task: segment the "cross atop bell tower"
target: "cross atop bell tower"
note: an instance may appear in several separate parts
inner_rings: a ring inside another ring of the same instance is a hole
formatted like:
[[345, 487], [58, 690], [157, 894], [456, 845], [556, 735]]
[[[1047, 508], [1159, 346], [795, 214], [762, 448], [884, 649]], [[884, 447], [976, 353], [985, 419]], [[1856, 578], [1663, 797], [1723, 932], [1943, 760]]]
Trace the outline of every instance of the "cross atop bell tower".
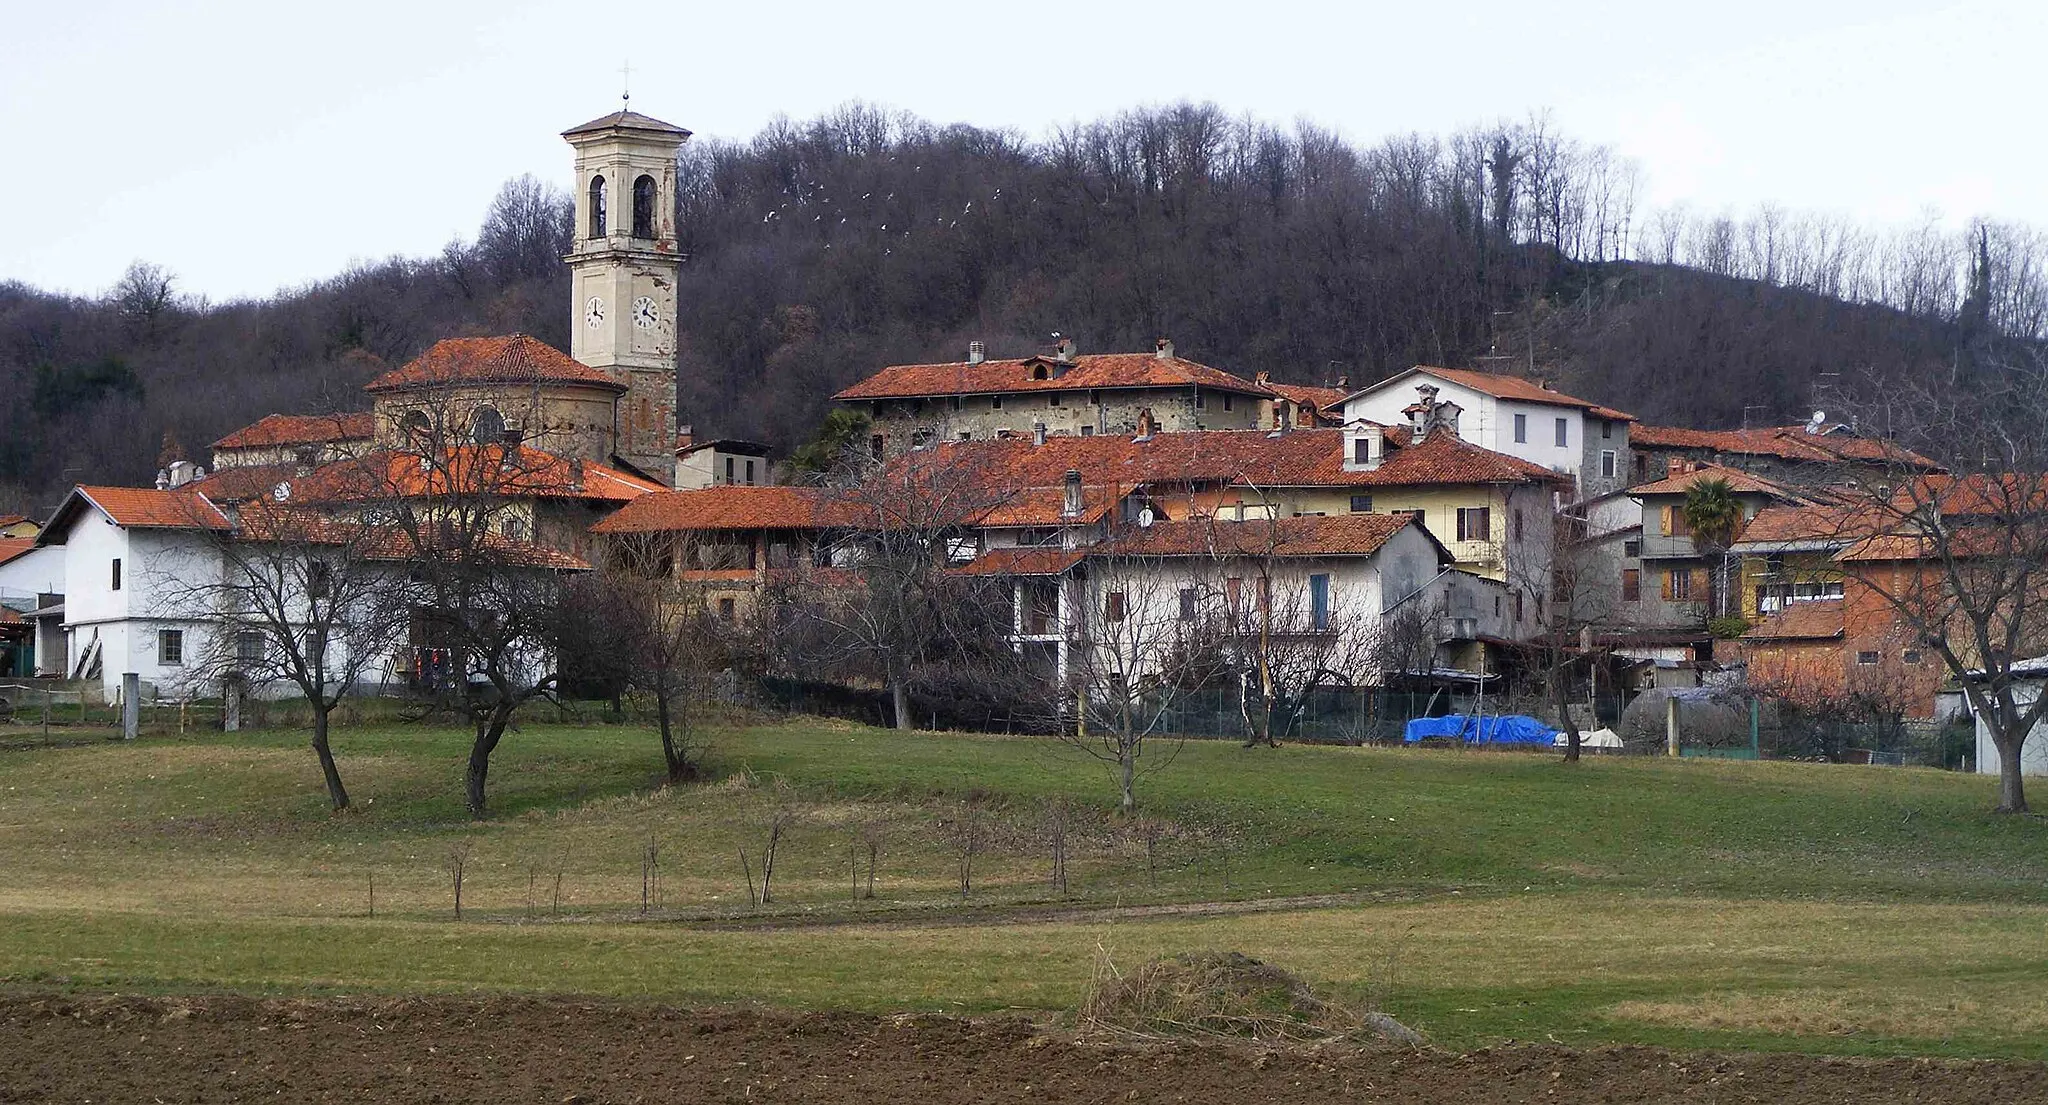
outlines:
[[627, 387], [615, 416], [619, 457], [663, 483], [673, 483], [679, 259], [674, 221], [677, 153], [691, 132], [625, 108], [562, 133], [575, 151], [575, 238], [566, 260], [572, 270], [571, 356], [581, 363], [605, 371]]

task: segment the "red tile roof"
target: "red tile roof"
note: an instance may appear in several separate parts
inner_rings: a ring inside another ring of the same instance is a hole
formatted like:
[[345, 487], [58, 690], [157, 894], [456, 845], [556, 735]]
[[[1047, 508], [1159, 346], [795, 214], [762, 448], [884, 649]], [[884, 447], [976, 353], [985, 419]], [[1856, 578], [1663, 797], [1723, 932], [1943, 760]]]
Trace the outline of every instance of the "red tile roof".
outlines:
[[1090, 555], [1153, 556], [1351, 556], [1375, 554], [1397, 532], [1414, 523], [1408, 514], [1354, 514], [1323, 517], [1305, 516], [1264, 521], [1258, 520], [1235, 522], [1204, 519], [1155, 523], [1151, 526], [1121, 528], [1109, 542], [1089, 548]]
[[1013, 491], [992, 490], [993, 503], [972, 520], [974, 524], [991, 527], [1045, 526], [1063, 524], [1093, 524], [1107, 515], [1121, 496], [1112, 488], [1101, 486], [1083, 486], [1081, 511], [1072, 517], [1065, 513], [1065, 486], [1019, 488]]
[[1762, 621], [1744, 634], [1744, 639], [1763, 640], [1819, 640], [1839, 638], [1845, 634], [1844, 603], [1840, 598], [1792, 603]]
[[1927, 458], [1888, 441], [1858, 436], [1837, 425], [1817, 434], [1808, 431], [1804, 425], [1733, 430], [1703, 430], [1638, 424], [1630, 430], [1630, 445], [1651, 448], [1703, 450], [1725, 454], [1774, 457], [1788, 460], [1818, 463], [1842, 460], [1897, 463], [1916, 468], [1933, 469], [1939, 466]]
[[688, 138], [692, 132], [637, 112], [621, 110], [600, 117], [562, 132], [563, 137], [617, 128], [648, 131]]
[[481, 383], [530, 383], [579, 385], [624, 392], [627, 386], [530, 336], [515, 334], [509, 336], [443, 339], [406, 365], [377, 376], [364, 389], [372, 393], [419, 388]]
[[371, 439], [374, 433], [374, 418], [370, 412], [351, 412], [331, 415], [295, 415], [273, 414], [227, 435], [213, 443], [212, 449], [225, 449], [339, 442]]
[[1633, 421], [1633, 415], [1549, 389], [1534, 381], [1511, 375], [1419, 365], [1363, 390], [1372, 391], [1417, 373], [1430, 375], [1498, 398], [1579, 408], [1610, 419]]
[[987, 550], [970, 562], [950, 569], [954, 574], [974, 576], [1050, 576], [1062, 574], [1086, 557], [1087, 550], [1044, 547], [1006, 547]]
[[3, 565], [23, 555], [38, 546], [35, 538], [0, 538], [0, 565]]
[[1342, 403], [1351, 394], [1348, 389], [1342, 388], [1295, 384], [1266, 381], [1265, 387], [1298, 405], [1314, 408], [1319, 413], [1341, 414]]
[[[439, 531], [430, 528], [416, 534], [394, 524], [371, 525], [356, 521], [329, 518], [317, 512], [260, 500], [239, 511], [237, 535], [249, 541], [315, 545], [354, 546], [370, 559], [399, 561], [412, 560], [422, 553], [440, 557], [447, 551], [438, 545]], [[465, 553], [516, 566], [568, 571], [590, 570], [590, 564], [574, 555], [525, 540], [512, 540], [494, 532], [482, 534]]]
[[[841, 401], [893, 398], [1103, 389], [1201, 387], [1212, 390], [1263, 396], [1274, 394], [1268, 387], [1183, 358], [1157, 356], [1154, 352], [1077, 355], [1071, 365], [1063, 365], [1049, 357], [889, 366], [834, 396]], [[1046, 379], [1033, 379], [1034, 367], [1045, 367]]]
[[[500, 446], [464, 446], [447, 451], [438, 462], [428, 466], [417, 453], [387, 450], [325, 464], [303, 476], [292, 475], [270, 485], [287, 484], [285, 502], [342, 502], [469, 493], [514, 498], [577, 499], [604, 502], [623, 502], [665, 490], [660, 484], [609, 466], [568, 458], [529, 447], [515, 447], [509, 454]], [[232, 485], [235, 470], [229, 469], [222, 482]], [[267, 466], [265, 472], [275, 472], [278, 466]]]
[[1696, 482], [1715, 479], [1725, 480], [1733, 491], [1738, 493], [1770, 495], [1787, 502], [1803, 502], [1801, 497], [1780, 485], [1740, 470], [1708, 465], [1704, 465], [1693, 471], [1670, 476], [1665, 479], [1627, 489], [1630, 496], [1663, 495], [1685, 495]]
[[723, 485], [705, 489], [664, 491], [642, 496], [591, 527], [593, 533], [614, 534], [682, 531], [797, 530], [855, 526], [869, 515], [847, 499], [847, 493], [838, 489], [791, 486]]
[[1265, 487], [1372, 487], [1470, 485], [1566, 481], [1570, 478], [1532, 463], [1488, 450], [1446, 433], [1434, 434], [1419, 445], [1405, 446], [1406, 432], [1388, 428], [1386, 457], [1379, 469], [1350, 471], [1344, 465], [1345, 432], [1334, 427], [1291, 431], [1276, 437], [1263, 430], [1161, 432], [1143, 440], [1125, 436], [1051, 437], [1041, 447], [1028, 439], [946, 442], [918, 456], [929, 456], [992, 487], [1057, 487], [1069, 469], [1083, 472], [1091, 483], [1121, 487], [1235, 483]]
[[229, 519], [206, 497], [189, 489], [165, 490], [103, 486], [79, 485], [72, 494], [85, 499], [110, 517], [116, 524], [129, 528], [158, 528], [227, 530], [230, 525]]

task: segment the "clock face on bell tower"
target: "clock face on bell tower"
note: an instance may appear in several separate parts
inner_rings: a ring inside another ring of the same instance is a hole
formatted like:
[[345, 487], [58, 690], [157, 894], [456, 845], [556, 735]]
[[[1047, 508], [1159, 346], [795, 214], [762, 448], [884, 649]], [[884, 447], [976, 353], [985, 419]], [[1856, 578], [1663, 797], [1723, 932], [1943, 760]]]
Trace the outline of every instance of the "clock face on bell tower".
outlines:
[[584, 364], [604, 371], [630, 390], [619, 399], [617, 455], [651, 475], [668, 482], [673, 472], [679, 259], [675, 229], [675, 158], [690, 132], [631, 111], [618, 111], [563, 133], [575, 151], [576, 205], [574, 244], [565, 259], [572, 269], [571, 357]]

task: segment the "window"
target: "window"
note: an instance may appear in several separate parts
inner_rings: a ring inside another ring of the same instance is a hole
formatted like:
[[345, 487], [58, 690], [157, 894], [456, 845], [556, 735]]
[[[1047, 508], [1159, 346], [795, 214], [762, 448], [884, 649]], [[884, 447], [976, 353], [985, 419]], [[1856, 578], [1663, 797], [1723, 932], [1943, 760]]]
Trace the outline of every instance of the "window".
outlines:
[[1562, 448], [1568, 447], [1568, 419], [1558, 416], [1555, 420], [1555, 443], [1557, 447]]
[[1093, 437], [1095, 432], [1095, 427], [1088, 425], [1083, 425], [1080, 429], [1080, 435], [1084, 437]]
[[471, 418], [472, 439], [475, 444], [482, 445], [502, 443], [506, 426], [503, 415], [494, 408], [485, 405], [476, 410]]
[[602, 176], [594, 176], [591, 181], [588, 191], [588, 201], [589, 216], [587, 236], [591, 238], [605, 237], [607, 233], [607, 219], [605, 181]]
[[1003, 396], [994, 394], [991, 398], [991, 410], [999, 410], [1003, 409]]
[[402, 420], [401, 424], [404, 435], [415, 444], [424, 443], [431, 435], [431, 422], [426, 412], [414, 410], [406, 414]]
[[1356, 513], [1370, 513], [1373, 508], [1373, 498], [1371, 494], [1355, 494], [1350, 497], [1350, 511]]
[[1600, 473], [1603, 478], [1614, 478], [1617, 473], [1617, 456], [1614, 450], [1602, 450], [1600, 456]]
[[158, 632], [158, 663], [167, 666], [183, 665], [183, 630], [166, 629]]
[[1326, 574], [1313, 574], [1309, 577], [1311, 625], [1315, 631], [1328, 631], [1331, 621], [1330, 600], [1330, 576]]
[[1666, 509], [1668, 521], [1667, 526], [1667, 533], [1675, 537], [1691, 535], [1691, 523], [1682, 508], [1673, 506]]
[[1196, 620], [1197, 614], [1197, 591], [1191, 587], [1180, 588], [1178, 593], [1179, 607], [1179, 620], [1185, 622], [1192, 622]]
[[[308, 562], [306, 576], [306, 587], [308, 598], [321, 599], [328, 597], [332, 583], [332, 566], [328, 561], [316, 559]], [[516, 520], [507, 520], [508, 527]]]
[[1111, 623], [1122, 622], [1126, 615], [1126, 593], [1121, 591], [1115, 591], [1107, 593], [1105, 605], [1105, 619]]
[[1513, 595], [1513, 620], [1518, 623], [1523, 620], [1524, 612], [1524, 599], [1523, 595], [1520, 591], [1516, 591]]
[[1034, 366], [1031, 377], [1035, 380], [1044, 380], [1048, 379], [1048, 369], [1042, 364]]
[[1100, 391], [1096, 389], [1091, 389], [1088, 394], [1088, 403], [1092, 406], [1098, 406], [1101, 404]]
[[114, 557], [111, 562], [110, 589], [116, 591], [122, 590], [122, 560]]
[[745, 460], [745, 483], [750, 486], [756, 484], [756, 461], [752, 459]]
[[1205, 396], [1199, 387], [1194, 390], [1194, 405], [1195, 409], [1200, 410], [1205, 408]]
[[1490, 516], [1490, 507], [1458, 508], [1456, 515], [1456, 541], [1485, 541], [1491, 539]]
[[1875, 651], [1859, 651], [1856, 656], [1856, 663], [1859, 665], [1874, 665], [1878, 663], [1879, 654]]
[[1907, 649], [1902, 654], [1902, 658], [1905, 663], [1917, 665], [1921, 663], [1923, 658], [1922, 651], [1915, 649]]
[[1513, 540], [1520, 541], [1523, 534], [1523, 511], [1519, 508], [1515, 508], [1511, 513], [1511, 536]]
[[1056, 408], [1062, 406], [1062, 396], [1056, 392], [1047, 396], [1047, 406], [1050, 408]]
[[957, 412], [963, 410], [964, 399], [957, 395], [950, 398], [950, 410]]
[[1231, 393], [1225, 392], [1223, 395], [1223, 408], [1226, 412], [1232, 410], [1234, 397]]
[[1640, 600], [1640, 569], [1631, 568], [1623, 570], [1621, 574], [1622, 592], [1622, 600], [1626, 602], [1636, 602]]
[[524, 541], [526, 537], [526, 528], [524, 520], [518, 517], [507, 517], [500, 523], [500, 533], [507, 541]]
[[1692, 574], [1690, 569], [1676, 568], [1670, 570], [1667, 575], [1666, 598], [1673, 601], [1688, 601], [1692, 596]]
[[1526, 443], [1528, 439], [1527, 414], [1518, 413], [1514, 415], [1513, 428], [1513, 438], [1516, 443]]
[[721, 621], [728, 622], [735, 620], [736, 612], [736, 599], [729, 597], [722, 597], [717, 600], [717, 616]]
[[883, 457], [885, 450], [885, 435], [871, 435], [870, 442], [870, 451], [873, 458], [878, 459]]
[[1612, 438], [1614, 423], [1604, 419], [1601, 424], [1601, 435], [1603, 440], [1607, 440]]
[[728, 456], [724, 460], [724, 482], [729, 485], [736, 482], [736, 477], [735, 473], [736, 465], [736, 458]]
[[1642, 539], [1626, 539], [1623, 545], [1624, 556], [1628, 558], [1640, 558], [1642, 551]]
[[239, 664], [246, 666], [258, 665], [264, 662], [266, 651], [264, 634], [259, 631], [244, 630], [237, 633], [236, 640], [236, 657]]
[[632, 237], [640, 239], [654, 239], [654, 221], [656, 197], [656, 184], [652, 176], [643, 174], [635, 180], [633, 190]]

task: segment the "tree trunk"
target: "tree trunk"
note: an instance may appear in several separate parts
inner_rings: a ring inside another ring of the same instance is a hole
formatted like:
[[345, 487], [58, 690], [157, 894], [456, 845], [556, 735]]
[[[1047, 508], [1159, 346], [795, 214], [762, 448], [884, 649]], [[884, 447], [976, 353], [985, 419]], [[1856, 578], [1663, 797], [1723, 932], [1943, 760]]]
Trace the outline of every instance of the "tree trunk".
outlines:
[[1562, 664], [1552, 669], [1551, 678], [1554, 702], [1558, 709], [1567, 739], [1564, 763], [1576, 763], [1580, 761], [1582, 738], [1575, 720], [1569, 710], [1567, 687], [1569, 682], [1566, 669]]
[[481, 818], [486, 812], [485, 784], [488, 776], [490, 756], [501, 739], [514, 708], [508, 701], [493, 707], [478, 723], [476, 737], [469, 757], [466, 780], [467, 785], [466, 806], [472, 817]]
[[2011, 740], [2003, 739], [1999, 734], [1994, 734], [1994, 742], [1999, 754], [2000, 772], [1998, 813], [2026, 813], [2028, 808], [2024, 792], [2021, 756], [2024, 738]]
[[687, 765], [677, 748], [673, 738], [672, 719], [667, 694], [656, 693], [656, 703], [658, 724], [668, 783], [674, 785], [684, 782], [687, 772]]
[[1118, 761], [1118, 780], [1120, 791], [1120, 809], [1126, 815], [1134, 813], [1136, 806], [1134, 794], [1136, 743], [1127, 733], [1120, 742]]
[[914, 729], [914, 720], [911, 715], [909, 697], [906, 684], [900, 674], [892, 666], [888, 676], [894, 716], [894, 727], [899, 730], [909, 731]]
[[337, 811], [349, 808], [350, 800], [339, 774], [329, 743], [329, 724], [332, 704], [317, 700], [314, 704], [313, 734], [311, 742], [321, 768], [329, 795], [332, 808]]

